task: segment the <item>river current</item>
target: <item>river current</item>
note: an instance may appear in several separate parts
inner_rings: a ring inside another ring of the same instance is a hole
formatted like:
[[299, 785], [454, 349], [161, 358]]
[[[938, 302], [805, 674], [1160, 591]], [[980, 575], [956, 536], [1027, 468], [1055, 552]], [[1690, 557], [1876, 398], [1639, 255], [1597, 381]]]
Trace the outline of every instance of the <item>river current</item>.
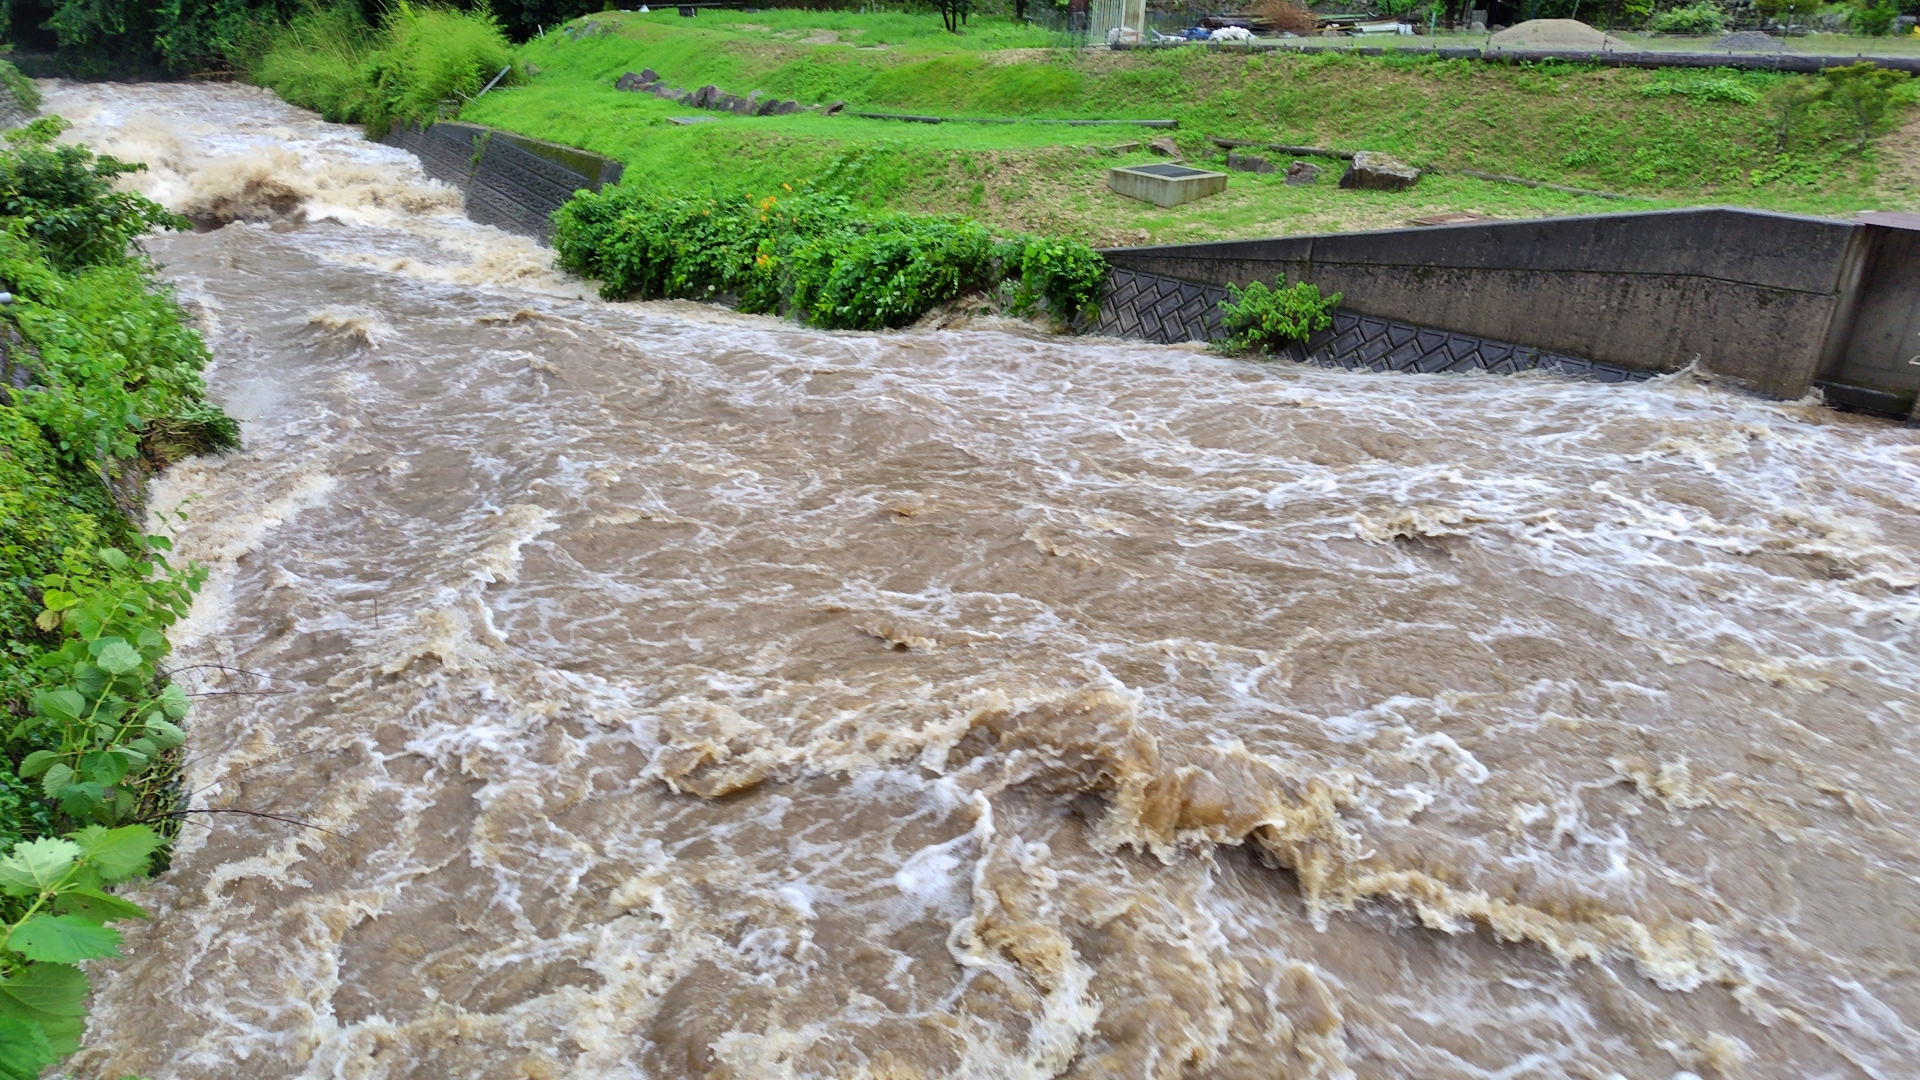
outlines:
[[242, 86], [49, 85], [47, 105], [102, 151], [151, 164], [136, 186], [213, 228], [148, 242], [213, 347], [212, 395], [245, 423], [243, 452], [180, 464], [151, 493], [211, 582], [176, 636], [183, 678], [202, 693], [190, 731], [192, 806], [172, 871], [137, 892], [156, 917], [95, 971], [99, 994], [76, 1076], [175, 1078], [1099, 1077], [1782, 1078], [1920, 1076], [1919, 432], [1798, 403], [1752, 400], [1691, 372], [1621, 387], [1556, 378], [1380, 375], [1225, 360], [1195, 349], [1055, 336], [995, 318], [889, 334], [826, 333], [686, 303], [604, 304], [529, 241], [473, 225], [408, 156]]

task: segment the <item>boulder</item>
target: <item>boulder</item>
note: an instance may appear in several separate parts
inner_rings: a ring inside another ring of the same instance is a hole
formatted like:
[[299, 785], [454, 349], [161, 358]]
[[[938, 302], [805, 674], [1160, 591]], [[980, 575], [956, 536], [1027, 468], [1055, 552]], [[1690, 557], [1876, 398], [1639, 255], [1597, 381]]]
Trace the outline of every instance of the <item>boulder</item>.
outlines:
[[648, 83], [655, 82], [661, 79], [660, 74], [649, 67], [645, 67], [640, 73], [641, 80]]
[[1287, 167], [1285, 182], [1290, 185], [1309, 185], [1317, 183], [1324, 171], [1322, 167], [1301, 161], [1295, 161]]
[[781, 116], [794, 114], [800, 110], [800, 104], [795, 100], [790, 99], [779, 102], [772, 112], [772, 114]]
[[1231, 152], [1227, 156], [1226, 162], [1228, 170], [1262, 174], [1269, 174], [1277, 172], [1277, 168], [1268, 158]]
[[695, 91], [692, 103], [697, 107], [706, 108], [712, 107], [719, 101], [721, 94], [718, 87], [710, 83], [699, 88]]
[[1171, 137], [1159, 137], [1149, 141], [1148, 148], [1156, 154], [1173, 158], [1180, 158], [1182, 154], [1177, 144]]
[[1419, 170], [1384, 153], [1362, 151], [1355, 154], [1352, 162], [1339, 181], [1340, 188], [1393, 191], [1409, 189], [1416, 184], [1420, 176]]
[[845, 109], [847, 103], [843, 100], [837, 100], [826, 106], [824, 111], [824, 115], [831, 116], [837, 115]]
[[615, 89], [619, 91], [638, 91], [644, 81], [638, 73], [627, 71], [615, 81]]

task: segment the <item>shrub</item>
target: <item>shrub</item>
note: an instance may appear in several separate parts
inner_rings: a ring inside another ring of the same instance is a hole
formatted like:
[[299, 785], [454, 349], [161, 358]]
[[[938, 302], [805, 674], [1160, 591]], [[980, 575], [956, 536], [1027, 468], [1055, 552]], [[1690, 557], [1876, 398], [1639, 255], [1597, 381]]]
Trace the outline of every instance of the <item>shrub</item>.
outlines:
[[437, 118], [441, 101], [473, 97], [503, 69], [512, 70], [512, 46], [487, 8], [466, 11], [396, 0], [377, 29], [368, 26], [356, 5], [348, 3], [308, 10], [264, 37], [241, 62], [249, 77], [292, 103], [315, 109], [330, 121], [366, 124], [370, 138], [381, 138], [394, 123], [431, 123]]
[[1852, 28], [1856, 33], [1866, 36], [1885, 36], [1891, 34], [1899, 14], [1898, 8], [1886, 0], [1870, 5], [1861, 0], [1848, 16]]
[[123, 262], [131, 239], [157, 228], [177, 229], [190, 227], [187, 221], [139, 194], [114, 190], [118, 177], [145, 169], [145, 165], [94, 155], [86, 146], [55, 143], [56, 137], [70, 125], [60, 117], [45, 117], [6, 134], [7, 147], [0, 151], [0, 214], [19, 220], [29, 235], [39, 241], [57, 269]]
[[1215, 344], [1222, 352], [1235, 353], [1251, 351], [1270, 354], [1331, 326], [1333, 313], [1343, 296], [1338, 293], [1323, 297], [1317, 285], [1302, 281], [1290, 287], [1273, 288], [1258, 280], [1244, 288], [1228, 285], [1229, 299], [1221, 302], [1223, 325], [1229, 336]]
[[822, 328], [875, 329], [908, 325], [930, 309], [970, 291], [990, 291], [1008, 280], [1017, 284], [1011, 307], [1022, 313], [1043, 304], [1063, 323], [1094, 310], [1105, 273], [1104, 259], [1079, 241], [1022, 237], [997, 241], [987, 229], [971, 220], [896, 214], [863, 214], [843, 196], [792, 192], [758, 199], [743, 194], [694, 194], [626, 185], [597, 193], [582, 191], [556, 212], [554, 246], [560, 267], [602, 281], [602, 295], [608, 299], [651, 298], [731, 299], [741, 311], [761, 313], [783, 312]]
[[1660, 13], [1652, 20], [1651, 27], [1655, 32], [1698, 35], [1723, 33], [1726, 28], [1726, 16], [1718, 5], [1702, 0]]
[[0, 60], [0, 81], [11, 94], [20, 107], [30, 112], [38, 110], [42, 102], [41, 94], [32, 80], [27, 78], [10, 62]]
[[1906, 87], [1911, 76], [1904, 72], [1882, 69], [1870, 62], [1864, 61], [1845, 67], [1827, 69], [1821, 73], [1820, 99], [1839, 109], [1851, 122], [1856, 134], [1858, 148], [1864, 150], [1873, 134], [1883, 125], [1894, 104], [1897, 93]]

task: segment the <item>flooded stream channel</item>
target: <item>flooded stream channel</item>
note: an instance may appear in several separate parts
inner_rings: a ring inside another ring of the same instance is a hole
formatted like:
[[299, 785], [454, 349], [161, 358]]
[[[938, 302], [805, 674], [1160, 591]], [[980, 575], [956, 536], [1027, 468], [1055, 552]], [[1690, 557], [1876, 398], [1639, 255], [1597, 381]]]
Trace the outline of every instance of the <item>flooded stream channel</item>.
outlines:
[[138, 895], [158, 915], [107, 965], [77, 1076], [195, 1078], [1054, 1077], [1783, 1078], [1920, 1076], [1920, 839], [1915, 724], [1920, 718], [1920, 432], [1798, 403], [1759, 402], [1684, 374], [1624, 388], [1545, 377], [1386, 376], [1225, 360], [1191, 349], [1052, 337], [1008, 321], [888, 334], [827, 333], [689, 304], [603, 304], [528, 241], [472, 225], [407, 156], [241, 86], [51, 86], [47, 108], [77, 121], [73, 137], [152, 167], [139, 186], [216, 229], [150, 241], [214, 348], [213, 396], [246, 422], [244, 453], [181, 464], [153, 488], [155, 510], [186, 509], [179, 549], [214, 572], [177, 644], [201, 699], [189, 734], [196, 807], [270, 812], [309, 824], [209, 813], [187, 825], [173, 870]]

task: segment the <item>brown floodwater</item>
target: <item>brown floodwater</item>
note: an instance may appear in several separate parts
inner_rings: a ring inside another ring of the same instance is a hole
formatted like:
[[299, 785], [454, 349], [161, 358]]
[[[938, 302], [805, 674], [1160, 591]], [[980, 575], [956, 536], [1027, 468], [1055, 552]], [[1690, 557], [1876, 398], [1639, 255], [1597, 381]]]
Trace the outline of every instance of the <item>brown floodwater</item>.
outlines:
[[140, 186], [217, 229], [150, 242], [214, 348], [213, 396], [246, 422], [244, 453], [183, 463], [153, 487], [155, 511], [186, 510], [178, 547], [213, 573], [177, 643], [200, 700], [190, 730], [192, 796], [196, 814], [169, 873], [137, 893], [157, 917], [105, 965], [78, 1075], [172, 1078], [1102, 1077], [1779, 1078], [1920, 1076], [1920, 853], [1915, 722], [1920, 719], [1920, 432], [1799, 403], [1751, 400], [1690, 372], [1630, 387], [1524, 377], [1379, 375], [1225, 360], [1194, 349], [1052, 336], [993, 318], [894, 334], [827, 333], [689, 304], [603, 304], [528, 241], [471, 225], [406, 156], [243, 87], [51, 85], [48, 100], [89, 143], [154, 165]]

